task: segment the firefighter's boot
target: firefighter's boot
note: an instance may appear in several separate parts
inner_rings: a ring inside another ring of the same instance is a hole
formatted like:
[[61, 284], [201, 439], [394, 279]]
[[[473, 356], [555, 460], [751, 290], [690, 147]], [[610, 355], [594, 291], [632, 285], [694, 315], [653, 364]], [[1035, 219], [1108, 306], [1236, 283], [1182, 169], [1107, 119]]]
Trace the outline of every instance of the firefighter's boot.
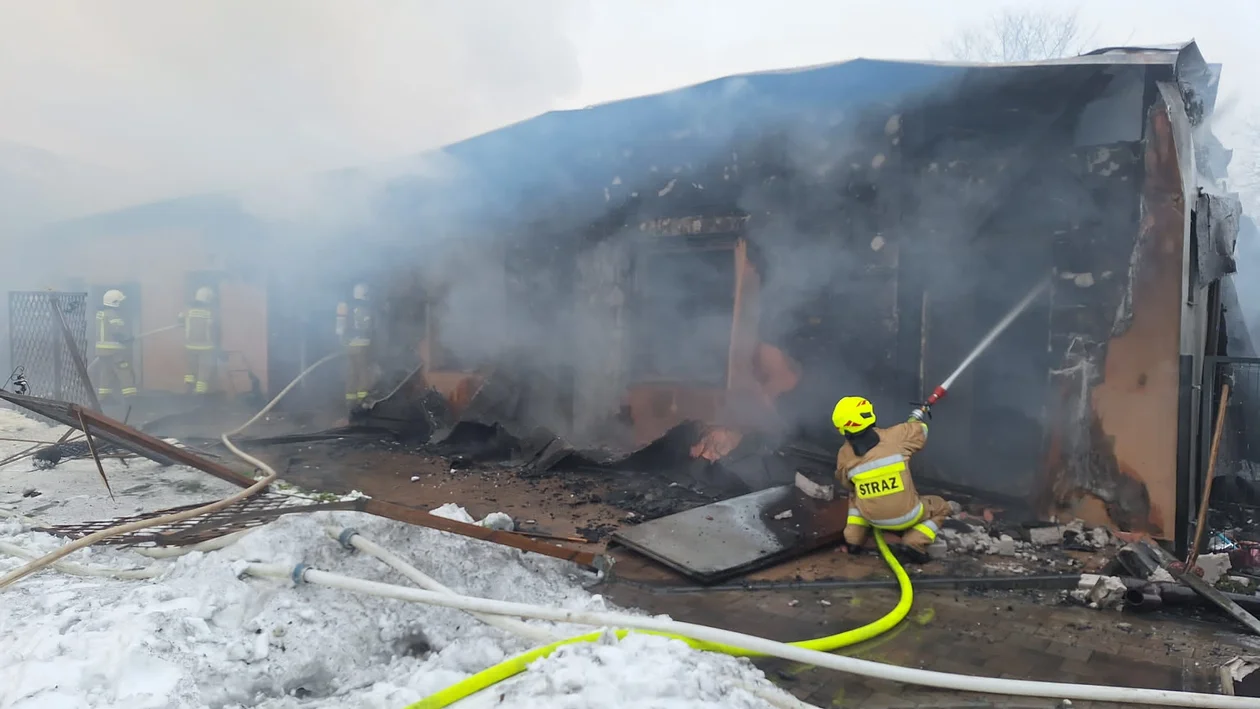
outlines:
[[848, 550], [850, 554], [860, 554], [868, 536], [869, 530], [869, 526], [862, 524], [858, 524], [850, 521], [843, 530], [843, 536]]

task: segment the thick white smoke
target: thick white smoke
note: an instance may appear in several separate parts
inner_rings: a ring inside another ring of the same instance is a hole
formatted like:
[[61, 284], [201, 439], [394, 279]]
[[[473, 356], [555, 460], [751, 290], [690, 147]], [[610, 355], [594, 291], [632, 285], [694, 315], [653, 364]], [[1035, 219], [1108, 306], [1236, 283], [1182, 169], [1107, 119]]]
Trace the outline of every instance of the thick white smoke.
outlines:
[[[321, 170], [367, 164], [427, 149], [542, 112], [578, 89], [581, 79], [570, 34], [584, 7], [568, 0], [528, 3], [500, 0], [447, 2], [303, 0], [220, 0], [209, 3], [173, 3], [162, 0], [0, 0], [0, 94], [6, 98], [0, 116], [0, 141], [47, 150], [46, 158], [110, 168], [109, 179], [96, 179], [79, 204], [63, 198], [55, 202], [64, 213], [103, 207], [102, 202], [133, 201], [210, 189], [228, 189]], [[24, 180], [55, 191], [66, 187], [37, 177]], [[12, 215], [23, 205], [0, 202], [0, 208]], [[7, 169], [0, 150], [0, 179]]]

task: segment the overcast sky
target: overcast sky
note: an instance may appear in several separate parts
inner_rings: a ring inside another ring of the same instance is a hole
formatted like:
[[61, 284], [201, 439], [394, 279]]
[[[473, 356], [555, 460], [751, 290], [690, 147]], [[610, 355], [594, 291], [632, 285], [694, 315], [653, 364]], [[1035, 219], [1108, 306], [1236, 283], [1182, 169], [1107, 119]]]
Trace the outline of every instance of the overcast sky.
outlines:
[[[574, 107], [676, 87], [732, 73], [813, 64], [854, 58], [944, 58], [947, 39], [1004, 8], [1064, 7], [1035, 0], [860, 0], [188, 0], [0, 0], [0, 140], [35, 146], [144, 180], [146, 194], [228, 187], [314, 170], [376, 161], [431, 148], [557, 107]], [[1260, 65], [1260, 2], [1249, 0], [1092, 0], [1081, 3], [1081, 23], [1095, 45], [1165, 43], [1197, 38], [1208, 61], [1225, 63], [1223, 98], [1260, 106], [1255, 67]]]

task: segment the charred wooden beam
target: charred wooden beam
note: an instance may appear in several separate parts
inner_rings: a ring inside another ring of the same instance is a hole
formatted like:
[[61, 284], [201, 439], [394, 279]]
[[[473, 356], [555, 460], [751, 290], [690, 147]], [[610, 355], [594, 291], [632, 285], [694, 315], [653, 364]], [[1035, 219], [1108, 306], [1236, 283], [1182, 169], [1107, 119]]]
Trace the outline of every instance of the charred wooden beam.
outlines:
[[394, 520], [495, 543], [572, 562], [596, 570], [606, 570], [612, 563], [604, 556], [555, 544], [537, 541], [521, 534], [490, 529], [433, 515], [426, 511], [380, 500], [370, 499], [364, 502], [361, 508], [364, 512]]
[[194, 453], [154, 437], [99, 413], [71, 403], [26, 396], [0, 391], [0, 398], [27, 410], [54, 420], [64, 425], [85, 432], [90, 427], [93, 436], [120, 448], [163, 465], [183, 465], [207, 473], [243, 488], [253, 485], [256, 481], [252, 478]]

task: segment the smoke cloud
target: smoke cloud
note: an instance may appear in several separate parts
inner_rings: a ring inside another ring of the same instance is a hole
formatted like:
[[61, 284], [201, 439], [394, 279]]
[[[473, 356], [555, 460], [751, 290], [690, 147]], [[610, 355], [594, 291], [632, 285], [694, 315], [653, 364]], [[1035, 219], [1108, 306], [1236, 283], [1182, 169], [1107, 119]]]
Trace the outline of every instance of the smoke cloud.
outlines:
[[[6, 99], [0, 118], [0, 141], [37, 148], [69, 164], [79, 162], [109, 170], [109, 179], [95, 181], [76, 206], [59, 199], [57, 216], [114, 203], [264, 183], [330, 169], [380, 162], [441, 145], [547, 110], [580, 86], [581, 78], [570, 35], [584, 15], [582, 2], [521, 3], [504, 0], [428, 3], [393, 0], [347, 3], [330, 0], [227, 0], [211, 3], [172, 3], [155, 0], [121, 2], [4, 0], [0, 5], [0, 92]], [[0, 172], [11, 169], [0, 149]]]

